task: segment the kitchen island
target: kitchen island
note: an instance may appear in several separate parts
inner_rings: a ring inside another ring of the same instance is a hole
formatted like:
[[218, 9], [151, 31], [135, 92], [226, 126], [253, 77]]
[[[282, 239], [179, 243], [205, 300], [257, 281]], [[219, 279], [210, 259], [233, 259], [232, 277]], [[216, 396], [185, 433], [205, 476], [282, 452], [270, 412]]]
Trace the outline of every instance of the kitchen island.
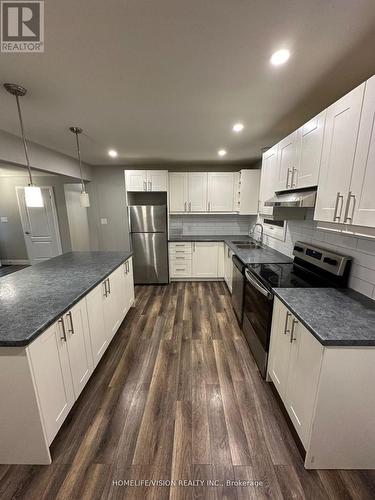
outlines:
[[72, 252], [49, 260], [1, 279], [0, 286], [0, 464], [51, 464], [49, 446], [90, 377], [134, 301], [134, 291], [131, 252]]

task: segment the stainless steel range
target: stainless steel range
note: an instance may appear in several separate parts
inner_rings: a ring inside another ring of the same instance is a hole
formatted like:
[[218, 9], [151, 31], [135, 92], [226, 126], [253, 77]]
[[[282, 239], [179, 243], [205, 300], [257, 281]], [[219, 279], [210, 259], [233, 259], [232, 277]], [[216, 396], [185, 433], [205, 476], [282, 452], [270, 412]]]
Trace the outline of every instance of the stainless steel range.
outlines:
[[262, 264], [248, 264], [245, 269], [245, 285], [242, 329], [255, 360], [263, 377], [265, 377], [268, 357], [274, 295], [273, 288], [340, 287], [347, 287], [351, 263], [351, 257], [345, 256], [320, 247], [297, 241], [293, 251], [294, 259], [292, 263]]

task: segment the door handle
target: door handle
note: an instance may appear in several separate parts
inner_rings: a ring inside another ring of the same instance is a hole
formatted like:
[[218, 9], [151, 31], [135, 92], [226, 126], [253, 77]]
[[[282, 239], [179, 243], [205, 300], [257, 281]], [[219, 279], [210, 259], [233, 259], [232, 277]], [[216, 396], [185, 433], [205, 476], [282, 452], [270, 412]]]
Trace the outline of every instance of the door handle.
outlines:
[[63, 318], [59, 318], [58, 323], [62, 324], [61, 325], [62, 330], [63, 334], [62, 338], [60, 335], [60, 339], [66, 342], [67, 340], [65, 326]]
[[72, 317], [72, 315], [71, 311], [69, 311], [66, 316], [69, 317], [70, 323], [70, 328], [71, 326], [70, 330], [68, 327], [68, 332], [72, 334], [74, 334], [75, 333], [74, 328]]
[[[343, 195], [340, 194], [340, 192], [337, 192], [335, 205], [333, 221], [340, 220], [343, 206]], [[340, 215], [337, 215], [340, 198], [342, 200], [340, 212]]]
[[290, 335], [290, 343], [294, 343], [292, 342], [296, 340], [296, 338], [294, 338], [294, 333], [296, 324], [298, 324], [298, 320], [297, 320], [294, 318], [293, 317], [292, 324]]
[[290, 333], [290, 330], [287, 329], [289, 318], [291, 317], [291, 313], [288, 311], [287, 310], [285, 323], [284, 330], [284, 335], [287, 335], [285, 334]]
[[27, 235], [30, 235], [30, 232], [29, 231], [25, 231], [26, 236]]
[[[355, 194], [354, 196], [351, 191], [349, 191], [346, 205], [344, 219], [344, 223], [346, 223], [349, 219], [351, 224], [353, 221], [354, 212], [355, 208], [356, 200]], [[353, 205], [352, 212], [350, 218], [348, 215], [350, 207], [350, 202], [352, 198], [354, 200]]]

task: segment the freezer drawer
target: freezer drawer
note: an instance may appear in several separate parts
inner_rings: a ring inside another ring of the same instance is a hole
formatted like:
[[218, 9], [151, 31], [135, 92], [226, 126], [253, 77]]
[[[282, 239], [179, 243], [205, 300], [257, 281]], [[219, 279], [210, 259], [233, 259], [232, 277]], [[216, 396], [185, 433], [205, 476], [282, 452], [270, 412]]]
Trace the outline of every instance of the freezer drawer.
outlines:
[[168, 283], [169, 279], [168, 272], [168, 263], [167, 238], [165, 233], [132, 233], [133, 263], [134, 280], [135, 284], [145, 284]]

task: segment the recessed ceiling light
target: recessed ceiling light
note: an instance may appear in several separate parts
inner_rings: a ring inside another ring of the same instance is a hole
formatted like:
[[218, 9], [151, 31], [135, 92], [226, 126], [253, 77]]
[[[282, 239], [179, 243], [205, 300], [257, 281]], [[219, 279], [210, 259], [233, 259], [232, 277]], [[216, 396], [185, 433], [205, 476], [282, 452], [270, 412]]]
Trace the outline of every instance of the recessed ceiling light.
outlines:
[[233, 131], [239, 133], [237, 132], [241, 132], [244, 128], [244, 125], [243, 124], [239, 122], [240, 123], [235, 123], [232, 128]]
[[218, 149], [218, 155], [221, 157], [225, 156], [227, 153], [228, 152], [224, 149], [220, 149], [219, 151]]
[[108, 155], [113, 158], [116, 158], [118, 155], [117, 151], [112, 149], [111, 148], [108, 152]]
[[272, 54], [271, 58], [270, 60], [272, 64], [276, 66], [281, 65], [288, 61], [288, 60], [290, 56], [290, 51], [286, 49], [281, 49]]

